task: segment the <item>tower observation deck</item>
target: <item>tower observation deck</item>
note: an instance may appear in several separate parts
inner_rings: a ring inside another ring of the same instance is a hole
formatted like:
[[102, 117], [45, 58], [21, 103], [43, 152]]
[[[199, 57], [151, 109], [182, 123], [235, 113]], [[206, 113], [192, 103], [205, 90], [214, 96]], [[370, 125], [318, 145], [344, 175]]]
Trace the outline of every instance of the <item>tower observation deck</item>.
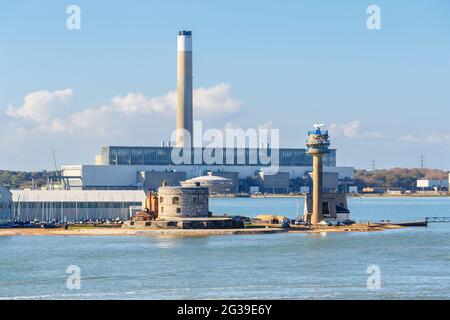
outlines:
[[306, 142], [307, 148], [307, 153], [312, 155], [319, 154], [325, 154], [330, 152], [329, 150], [330, 144], [328, 132], [327, 130], [322, 130], [323, 125], [315, 125], [316, 130], [308, 131], [308, 138]]

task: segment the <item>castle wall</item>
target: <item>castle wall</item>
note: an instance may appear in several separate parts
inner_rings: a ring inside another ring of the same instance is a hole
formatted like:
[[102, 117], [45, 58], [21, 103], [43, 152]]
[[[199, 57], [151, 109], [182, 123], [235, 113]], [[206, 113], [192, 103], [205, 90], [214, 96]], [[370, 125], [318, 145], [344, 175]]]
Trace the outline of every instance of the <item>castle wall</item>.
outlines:
[[209, 192], [208, 188], [198, 187], [160, 187], [158, 191], [159, 201], [159, 210], [158, 217], [159, 219], [174, 218], [199, 217], [209, 217]]

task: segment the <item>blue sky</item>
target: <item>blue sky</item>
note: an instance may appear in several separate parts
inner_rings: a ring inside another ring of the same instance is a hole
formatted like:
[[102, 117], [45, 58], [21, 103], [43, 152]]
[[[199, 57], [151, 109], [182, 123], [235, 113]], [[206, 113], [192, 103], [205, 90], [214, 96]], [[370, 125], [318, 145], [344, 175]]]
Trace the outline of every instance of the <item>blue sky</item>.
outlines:
[[[329, 124], [332, 129], [332, 143], [338, 150], [338, 164], [370, 169], [374, 159], [377, 167], [418, 167], [421, 154], [425, 156], [425, 166], [449, 170], [450, 164], [450, 88], [450, 4], [445, 0], [413, 1], [188, 1], [1, 1], [0, 27], [0, 168], [28, 170], [52, 169], [52, 149], [59, 164], [92, 163], [102, 145], [154, 145], [168, 139], [175, 125], [172, 94], [176, 84], [176, 37], [178, 30], [192, 30], [194, 39], [194, 86], [199, 89], [194, 118], [203, 120], [205, 127], [223, 128], [226, 124], [251, 129], [263, 124], [280, 129], [281, 146], [304, 147], [305, 131], [317, 122]], [[382, 30], [368, 30], [366, 9], [373, 3], [381, 8]], [[66, 9], [71, 3], [81, 7], [81, 30], [68, 30]]]

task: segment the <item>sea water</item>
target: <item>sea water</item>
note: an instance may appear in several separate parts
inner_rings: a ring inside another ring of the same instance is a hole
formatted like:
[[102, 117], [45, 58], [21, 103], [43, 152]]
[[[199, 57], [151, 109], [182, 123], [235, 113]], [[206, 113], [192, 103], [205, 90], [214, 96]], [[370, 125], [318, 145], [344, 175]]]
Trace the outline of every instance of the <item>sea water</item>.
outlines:
[[[426, 299], [450, 299], [450, 224], [437, 223], [425, 228], [409, 228], [379, 232], [304, 234], [295, 233], [194, 237], [140, 237], [30, 236], [0, 237], [0, 299]], [[405, 198], [350, 198], [349, 205], [354, 220], [373, 221], [388, 220], [395, 221], [420, 220], [428, 216], [450, 216], [450, 198]], [[251, 216], [259, 214], [277, 214], [295, 217], [303, 212], [303, 200], [296, 198], [262, 198], [258, 199], [211, 199], [211, 208], [213, 212]], [[80, 289], [74, 289], [71, 280], [70, 266], [76, 266], [80, 272]]]

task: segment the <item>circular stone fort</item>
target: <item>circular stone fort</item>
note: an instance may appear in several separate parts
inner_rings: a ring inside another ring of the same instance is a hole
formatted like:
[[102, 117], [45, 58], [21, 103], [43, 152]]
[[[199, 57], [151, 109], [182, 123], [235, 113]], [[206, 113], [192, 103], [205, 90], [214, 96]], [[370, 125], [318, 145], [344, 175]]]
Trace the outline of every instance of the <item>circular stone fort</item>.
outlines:
[[158, 191], [159, 203], [159, 210], [158, 219], [183, 218], [194, 218], [209, 217], [209, 189], [206, 187], [199, 187], [160, 187]]

